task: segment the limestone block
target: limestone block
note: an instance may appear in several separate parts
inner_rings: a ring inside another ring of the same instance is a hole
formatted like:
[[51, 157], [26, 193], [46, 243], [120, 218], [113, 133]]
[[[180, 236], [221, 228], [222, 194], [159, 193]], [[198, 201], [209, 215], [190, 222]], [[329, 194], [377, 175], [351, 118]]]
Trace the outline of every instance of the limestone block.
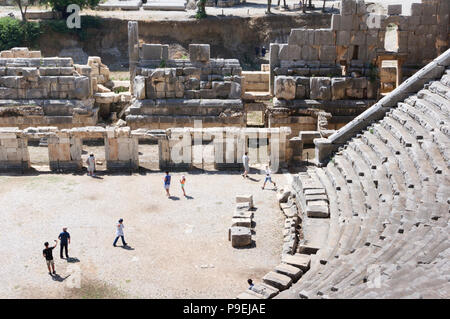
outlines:
[[145, 60], [161, 60], [162, 56], [162, 45], [160, 44], [142, 44], [141, 51], [142, 49], [142, 59]]
[[191, 44], [189, 45], [189, 49], [190, 61], [193, 62], [208, 62], [210, 59], [210, 48], [209, 44]]
[[388, 10], [387, 14], [390, 15], [401, 15], [402, 13], [402, 5], [400, 4], [396, 4], [394, 5], [388, 5]]
[[309, 269], [310, 265], [311, 257], [310, 255], [298, 254], [294, 254], [296, 255], [287, 255], [283, 256], [282, 261], [282, 262], [293, 266], [299, 268], [304, 272], [305, 272]]
[[231, 82], [230, 93], [228, 97], [230, 99], [240, 99], [242, 93], [241, 86], [239, 83], [235, 82]]
[[169, 45], [162, 45], [161, 59], [165, 61], [169, 60]]
[[342, 15], [334, 14], [332, 15], [331, 24], [331, 30], [340, 30], [341, 16]]
[[336, 44], [339, 45], [348, 46], [350, 43], [350, 32], [348, 31], [337, 31], [336, 40]]
[[325, 100], [330, 100], [331, 98], [331, 83], [330, 78], [326, 77], [311, 77], [310, 80], [310, 98], [312, 99]]
[[357, 11], [356, 4], [357, 4], [355, 0], [342, 0], [341, 3], [341, 15], [355, 15]]
[[88, 77], [83, 76], [81, 77], [76, 77], [74, 80], [75, 85], [74, 96], [78, 99], [85, 99], [91, 96], [91, 88]]
[[301, 49], [301, 56], [302, 60], [309, 61], [313, 61], [318, 60], [319, 57], [318, 53], [319, 53], [317, 48], [310, 45], [303, 45]]
[[329, 210], [328, 205], [307, 205], [306, 208], [306, 213], [308, 217], [325, 218], [329, 217]]
[[333, 45], [335, 44], [334, 39], [334, 32], [329, 29], [318, 29], [314, 30], [314, 45]]
[[333, 62], [335, 61], [337, 56], [336, 51], [336, 46], [332, 45], [323, 45], [320, 47], [319, 54], [319, 59], [320, 61], [329, 62]]
[[134, 95], [138, 100], [142, 100], [146, 98], [146, 94], [145, 77], [143, 76], [136, 76], [134, 79], [134, 85], [133, 87], [134, 91]]
[[332, 78], [331, 81], [332, 96], [332, 100], [337, 100], [344, 99], [345, 97], [346, 89], [348, 85], [348, 82], [345, 77], [340, 77], [336, 78]]
[[297, 281], [303, 275], [303, 271], [300, 269], [291, 265], [285, 264], [282, 263], [275, 267], [275, 272], [282, 274], [289, 277], [294, 281]]
[[29, 52], [28, 48], [24, 47], [14, 47], [16, 48], [12, 48], [11, 51], [13, 55], [14, 58], [29, 58]]
[[236, 203], [248, 203], [250, 208], [253, 208], [253, 195], [247, 194], [243, 194], [245, 195], [236, 195]]
[[295, 99], [296, 89], [296, 82], [293, 77], [281, 76], [277, 76], [275, 79], [274, 94], [276, 97], [280, 99], [291, 100]]
[[272, 271], [271, 271], [263, 277], [263, 282], [276, 288], [280, 290], [281, 291], [286, 289], [290, 287], [292, 283], [292, 279], [289, 277], [283, 274]]
[[247, 246], [251, 244], [251, 229], [246, 227], [231, 227], [230, 229], [230, 233], [231, 237], [232, 247], [242, 247]]
[[0, 57], [3, 58], [13, 58], [14, 56], [11, 50], [4, 50], [6, 51], [1, 51], [0, 53]]
[[351, 34], [350, 44], [362, 46], [366, 44], [366, 33], [362, 31], [352, 31]]

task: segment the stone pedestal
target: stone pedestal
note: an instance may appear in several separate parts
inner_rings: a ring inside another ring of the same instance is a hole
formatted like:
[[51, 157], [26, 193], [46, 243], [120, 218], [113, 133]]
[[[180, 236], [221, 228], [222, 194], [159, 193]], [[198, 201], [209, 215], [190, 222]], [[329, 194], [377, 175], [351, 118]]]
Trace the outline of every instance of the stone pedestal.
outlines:
[[131, 137], [131, 131], [129, 127], [124, 127], [122, 128], [109, 128], [106, 130], [105, 145], [105, 156], [108, 170], [119, 170], [126, 169], [135, 170], [139, 168], [138, 137]]
[[23, 136], [22, 137], [17, 128], [0, 128], [0, 171], [13, 170], [22, 171], [30, 167], [30, 163], [28, 149], [28, 142], [26, 137]]
[[47, 138], [49, 159], [49, 165], [51, 170], [57, 170], [55, 171], [64, 170], [80, 170], [82, 167], [82, 162], [81, 158], [82, 150], [82, 143], [81, 139], [70, 135], [68, 132], [58, 132], [58, 133]]
[[251, 244], [251, 229], [246, 227], [231, 227], [230, 231], [231, 235], [231, 236], [232, 247], [243, 247], [247, 246]]

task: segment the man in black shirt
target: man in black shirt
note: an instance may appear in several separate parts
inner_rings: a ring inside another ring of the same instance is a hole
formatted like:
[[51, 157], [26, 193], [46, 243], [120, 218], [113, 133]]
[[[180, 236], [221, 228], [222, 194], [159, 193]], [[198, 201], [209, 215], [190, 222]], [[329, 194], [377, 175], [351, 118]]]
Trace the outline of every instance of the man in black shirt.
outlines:
[[67, 231], [67, 227], [63, 227], [63, 231], [60, 233], [58, 238], [60, 241], [60, 258], [63, 259], [63, 249], [65, 250], [65, 254], [67, 259], [69, 258], [68, 253], [68, 244], [70, 244], [70, 235]]
[[49, 272], [50, 276], [52, 274], [51, 269], [52, 266], [53, 274], [56, 274], [55, 269], [54, 262], [53, 258], [52, 251], [57, 245], [57, 240], [55, 240], [55, 244], [53, 247], [49, 247], [49, 243], [47, 242], [44, 243], [45, 248], [43, 251], [43, 256], [45, 257], [47, 265]]

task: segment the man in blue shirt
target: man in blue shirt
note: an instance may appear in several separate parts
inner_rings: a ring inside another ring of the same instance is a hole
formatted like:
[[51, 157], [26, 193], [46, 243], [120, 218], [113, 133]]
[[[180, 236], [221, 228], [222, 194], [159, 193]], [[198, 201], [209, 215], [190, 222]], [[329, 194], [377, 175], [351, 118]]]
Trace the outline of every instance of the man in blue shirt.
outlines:
[[170, 197], [170, 191], [169, 193], [171, 178], [171, 176], [170, 176], [168, 171], [166, 171], [166, 176], [164, 178], [164, 187], [166, 191], [167, 196]]
[[69, 258], [68, 253], [68, 244], [70, 244], [70, 235], [67, 231], [67, 227], [63, 227], [63, 230], [58, 237], [60, 241], [60, 258], [63, 259], [63, 247], [65, 250], [65, 254], [67, 259]]

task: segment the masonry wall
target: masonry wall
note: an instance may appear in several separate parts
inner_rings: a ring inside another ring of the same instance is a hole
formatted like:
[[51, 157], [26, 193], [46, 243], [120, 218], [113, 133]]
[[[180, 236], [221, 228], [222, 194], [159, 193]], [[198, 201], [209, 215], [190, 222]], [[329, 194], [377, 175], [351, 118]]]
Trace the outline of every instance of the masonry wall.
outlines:
[[210, 59], [210, 46], [206, 44], [189, 44], [189, 59], [169, 60], [168, 51], [168, 45], [152, 44], [139, 44], [138, 22], [130, 21], [128, 26], [129, 34], [129, 44], [131, 92], [133, 100], [131, 106], [125, 111], [127, 124], [132, 128], [164, 129], [172, 127], [193, 127], [196, 120], [201, 120], [204, 127], [229, 126], [241, 126], [245, 125], [242, 98], [241, 77], [242, 69], [237, 59]]

